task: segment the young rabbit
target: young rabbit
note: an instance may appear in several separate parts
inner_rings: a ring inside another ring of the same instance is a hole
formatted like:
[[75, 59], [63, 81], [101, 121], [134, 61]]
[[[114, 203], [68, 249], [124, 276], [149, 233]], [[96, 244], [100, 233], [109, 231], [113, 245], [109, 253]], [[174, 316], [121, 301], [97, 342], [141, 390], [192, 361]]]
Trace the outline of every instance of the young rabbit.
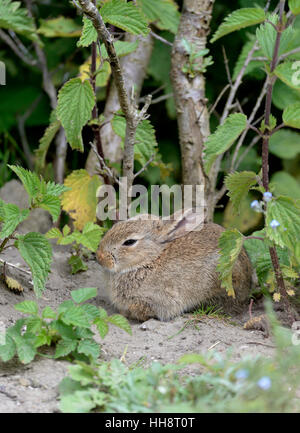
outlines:
[[124, 315], [130, 318], [144, 321], [150, 318], [157, 318], [161, 320], [169, 320], [180, 314], [193, 310], [201, 303], [213, 302], [231, 309], [239, 305], [246, 300], [249, 294], [251, 283], [251, 265], [246, 253], [243, 249], [233, 269], [233, 283], [236, 298], [228, 297], [225, 289], [221, 288], [220, 282], [216, 269], [218, 258], [218, 239], [224, 229], [219, 225], [211, 223], [203, 224], [200, 230], [194, 230], [199, 221], [195, 212], [189, 210], [178, 219], [166, 220], [161, 219], [151, 220], [145, 220], [138, 217], [116, 223], [106, 234], [101, 241], [97, 254], [98, 261], [105, 271], [110, 299], [114, 306]]

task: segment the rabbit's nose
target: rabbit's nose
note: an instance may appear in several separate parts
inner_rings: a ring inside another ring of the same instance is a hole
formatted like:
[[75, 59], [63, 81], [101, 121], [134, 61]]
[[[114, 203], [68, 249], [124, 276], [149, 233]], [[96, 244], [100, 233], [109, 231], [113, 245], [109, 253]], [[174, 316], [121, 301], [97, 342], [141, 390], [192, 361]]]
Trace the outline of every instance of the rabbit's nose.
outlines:
[[102, 251], [99, 249], [98, 248], [96, 255], [99, 263], [104, 267], [111, 269], [114, 267], [114, 261], [112, 256], [110, 253], [103, 251]]

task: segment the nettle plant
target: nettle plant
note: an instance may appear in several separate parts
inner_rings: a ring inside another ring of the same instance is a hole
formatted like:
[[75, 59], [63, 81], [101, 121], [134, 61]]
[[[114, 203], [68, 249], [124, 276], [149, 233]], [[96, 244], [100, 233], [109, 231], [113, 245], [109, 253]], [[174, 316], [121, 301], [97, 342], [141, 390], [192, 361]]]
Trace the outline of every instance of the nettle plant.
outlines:
[[[67, 357], [71, 360], [76, 359], [87, 362], [96, 361], [100, 354], [101, 346], [94, 339], [94, 331], [90, 328], [94, 325], [102, 339], [107, 335], [110, 323], [131, 334], [131, 328], [126, 318], [118, 314], [109, 316], [103, 308], [100, 308], [85, 302], [97, 296], [97, 288], [83, 288], [71, 292], [72, 300], [66, 300], [59, 305], [57, 312], [47, 305], [40, 314], [38, 304], [34, 301], [27, 300], [15, 305], [16, 310], [28, 316], [17, 320], [15, 324], [7, 329], [4, 338], [4, 344], [0, 344], [0, 357], [5, 363], [17, 355], [20, 361], [25, 364], [29, 363], [38, 355], [57, 359]], [[55, 352], [53, 356], [38, 351], [37, 349], [55, 345]]]
[[[273, 185], [269, 184], [269, 144], [272, 136], [281, 132], [280, 130], [287, 127], [300, 129], [300, 102], [299, 98], [300, 84], [300, 62], [293, 60], [295, 45], [299, 39], [299, 31], [293, 27], [295, 16], [300, 14], [300, 2], [293, 0], [288, 1], [290, 10], [285, 12], [286, 1], [281, 0], [276, 10], [271, 14], [260, 8], [247, 8], [234, 11], [219, 27], [212, 39], [214, 41], [234, 31], [255, 24], [260, 24], [256, 31], [256, 39], [252, 40], [243, 56], [249, 57], [249, 62], [244, 64], [244, 68], [253, 66], [250, 61], [252, 54], [256, 51], [255, 68], [259, 65], [266, 75], [265, 86], [257, 103], [258, 107], [265, 96], [265, 106], [264, 115], [259, 128], [253, 122], [257, 106], [248, 118], [243, 112], [231, 114], [206, 141], [205, 160], [205, 168], [208, 175], [215, 160], [232, 146], [240, 136], [242, 139], [249, 129], [256, 132], [262, 144], [262, 167], [259, 173], [249, 171], [231, 172], [225, 179], [225, 184], [235, 212], [239, 212], [241, 203], [250, 190], [255, 190], [261, 198], [252, 202], [251, 206], [256, 212], [261, 212], [264, 218], [264, 229], [249, 236], [245, 236], [236, 229], [224, 231], [220, 239], [221, 256], [218, 268], [223, 286], [230, 296], [234, 296], [232, 284], [232, 269], [244, 243], [257, 270], [260, 283], [268, 285], [275, 301], [282, 299], [289, 305], [289, 296], [295, 295], [295, 280], [299, 281], [300, 259], [300, 202], [285, 195], [275, 195]], [[277, 119], [271, 114], [273, 89], [277, 78], [291, 88], [297, 90], [294, 100], [283, 110], [282, 119]], [[244, 141], [240, 139], [239, 146]]]
[[[52, 246], [43, 234], [35, 232], [30, 232], [23, 235], [17, 233], [18, 225], [28, 218], [32, 209], [41, 208], [46, 210], [51, 214], [53, 221], [57, 221], [61, 211], [60, 195], [69, 188], [51, 181], [47, 182], [36, 174], [18, 166], [9, 166], [20, 179], [28, 195], [29, 201], [29, 209], [21, 209], [15, 204], [6, 203], [0, 199], [0, 222], [2, 223], [0, 235], [1, 242], [0, 247], [0, 253], [6, 248], [13, 246], [17, 248], [23, 258], [30, 268], [32, 274], [33, 288], [36, 296], [40, 296], [45, 288], [45, 283], [50, 270], [50, 265], [52, 261]], [[4, 271], [5, 281], [9, 288], [14, 289], [20, 288], [19, 284], [11, 278], [6, 276]], [[4, 260], [0, 259], [3, 264], [5, 264]]]

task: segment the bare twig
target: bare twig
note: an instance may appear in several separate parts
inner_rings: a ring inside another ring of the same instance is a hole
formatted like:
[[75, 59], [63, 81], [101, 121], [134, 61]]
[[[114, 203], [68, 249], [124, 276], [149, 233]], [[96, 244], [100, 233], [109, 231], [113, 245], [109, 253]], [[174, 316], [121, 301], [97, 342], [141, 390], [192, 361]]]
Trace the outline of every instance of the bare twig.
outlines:
[[286, 53], [282, 54], [279, 58], [279, 62], [292, 55], [300, 52], [300, 47], [298, 47]]
[[134, 179], [140, 175], [143, 171], [145, 171], [148, 166], [153, 160], [155, 156], [154, 153], [151, 157], [146, 163], [138, 172], [134, 174]]
[[23, 62], [30, 66], [38, 66], [38, 60], [34, 59], [23, 53], [23, 52], [16, 44], [11, 38], [10, 36], [5, 33], [1, 28], [0, 31], [0, 37], [14, 52]]
[[157, 34], [152, 30], [150, 30], [150, 33], [152, 37], [158, 40], [167, 45], [172, 47], [173, 45], [173, 44], [164, 38]]
[[219, 102], [223, 96], [230, 87], [230, 84], [227, 84], [220, 93], [215, 102], [212, 106], [209, 111], [209, 116], [214, 112]]
[[90, 142], [90, 145], [96, 156], [99, 162], [100, 167], [101, 171], [105, 171], [110, 178], [116, 183], [120, 185], [120, 182], [118, 178], [114, 175], [112, 171], [106, 164], [104, 160], [101, 155], [100, 155], [96, 146], [94, 143]]

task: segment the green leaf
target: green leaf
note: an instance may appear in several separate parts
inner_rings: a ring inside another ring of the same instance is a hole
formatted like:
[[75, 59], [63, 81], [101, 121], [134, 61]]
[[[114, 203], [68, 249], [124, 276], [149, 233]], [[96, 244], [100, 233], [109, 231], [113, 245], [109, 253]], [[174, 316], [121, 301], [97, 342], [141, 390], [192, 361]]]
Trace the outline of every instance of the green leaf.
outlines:
[[28, 194], [30, 199], [33, 199], [37, 194], [40, 190], [40, 185], [41, 183], [39, 178], [36, 173], [32, 172], [29, 171], [19, 166], [9, 165], [8, 166], [9, 168], [14, 171], [21, 181], [24, 187]]
[[284, 171], [278, 171], [272, 175], [270, 184], [270, 188], [274, 189], [277, 196], [281, 195], [288, 196], [295, 200], [300, 199], [300, 182], [296, 178], [292, 176], [288, 173]]
[[72, 340], [77, 340], [77, 335], [75, 331], [73, 330], [71, 326], [67, 325], [63, 322], [60, 320], [53, 320], [50, 325], [50, 329], [56, 331], [63, 339]]
[[58, 97], [57, 114], [58, 119], [60, 120], [65, 130], [66, 136], [72, 148], [83, 151], [83, 145], [81, 133], [83, 127], [90, 119], [92, 110], [95, 104], [95, 96], [90, 82], [86, 79], [83, 83], [79, 78], [74, 78], [70, 80], [60, 89]]
[[[266, 56], [270, 61], [273, 57], [274, 49], [276, 41], [277, 33], [274, 27], [269, 23], [265, 23], [259, 27], [256, 31], [256, 35], [264, 56]], [[282, 32], [281, 36], [279, 49], [278, 53], [279, 57], [289, 49], [290, 42], [294, 35], [294, 29], [290, 26]], [[273, 24], [277, 24], [278, 20], [278, 15], [273, 15], [268, 18]]]
[[26, 314], [33, 315], [37, 315], [38, 313], [38, 307], [36, 302], [28, 300], [17, 304], [14, 307], [16, 310], [22, 312]]
[[0, 5], [0, 28], [7, 29], [23, 35], [29, 39], [37, 41], [37, 36], [35, 32], [35, 27], [34, 22], [32, 18], [28, 16], [28, 12], [26, 8], [21, 8], [21, 2], [17, 1], [5, 0], [1, 0]]
[[220, 274], [221, 284], [222, 287], [225, 288], [229, 296], [235, 297], [235, 295], [232, 283], [232, 271], [236, 261], [240, 253], [243, 246], [244, 237], [238, 230], [235, 229], [231, 230], [227, 230], [222, 233], [219, 240], [220, 255], [219, 262], [217, 266], [217, 269]]
[[98, 292], [97, 288], [84, 288], [80, 289], [71, 291], [71, 296], [73, 300], [77, 303], [81, 303], [86, 301], [97, 296]]
[[300, 102], [298, 102], [293, 104], [286, 107], [283, 113], [283, 121], [286, 126], [290, 126], [291, 127], [300, 129]]
[[107, 321], [122, 329], [128, 333], [128, 334], [132, 335], [132, 330], [130, 325], [127, 319], [123, 316], [119, 314], [114, 314], [116, 315], [109, 316], [107, 319]]
[[102, 339], [107, 335], [109, 329], [108, 325], [106, 321], [100, 318], [96, 318], [93, 323], [95, 324]]
[[242, 200], [246, 197], [251, 187], [257, 184], [257, 178], [256, 173], [248, 171], [244, 171], [242, 172], [236, 172], [228, 175], [225, 179], [225, 185], [229, 191], [227, 194], [230, 198], [233, 204], [234, 210], [237, 212], [239, 212]]
[[83, 309], [79, 306], [78, 305], [74, 305], [69, 308], [63, 313], [61, 318], [66, 324], [71, 325], [88, 328], [90, 327], [90, 321], [87, 315]]
[[280, 109], [283, 110], [288, 106], [300, 101], [300, 90], [297, 90], [293, 89], [285, 84], [280, 80], [277, 80], [273, 88], [272, 101], [275, 106]]
[[91, 395], [90, 394], [90, 390], [77, 390], [71, 394], [62, 395], [59, 407], [63, 413], [87, 413], [91, 411], [96, 405]]
[[81, 36], [77, 44], [78, 47], [87, 47], [92, 44], [92, 43], [97, 41], [98, 37], [98, 36], [97, 32], [91, 20], [89, 19], [85, 16], [83, 16], [83, 26]]
[[45, 235], [46, 238], [49, 239], [56, 239], [56, 238], [60, 239], [62, 236], [62, 235], [61, 231], [57, 228], [54, 227], [50, 229]]
[[[139, 44], [139, 40], [137, 40], [133, 42], [123, 41], [116, 41], [114, 44], [115, 50], [118, 57], [122, 57], [127, 55], [136, 50]], [[108, 59], [108, 55], [104, 44], [101, 44], [101, 53], [102, 57], [104, 60]]]
[[4, 239], [10, 236], [15, 230], [22, 221], [26, 220], [29, 215], [30, 211], [27, 209], [20, 209], [17, 205], [11, 204], [4, 204], [3, 208], [4, 210], [4, 222], [2, 227], [2, 231], [0, 233], [0, 239]]
[[263, 22], [266, 18], [264, 10], [259, 8], [244, 8], [236, 10], [226, 17], [223, 23], [221, 24], [211, 40], [211, 42], [215, 42], [218, 39], [234, 31]]
[[[156, 151], [157, 143], [155, 135], [155, 131], [149, 120], [143, 120], [138, 126], [136, 132], [134, 154], [135, 158], [143, 167], [146, 163]], [[112, 127], [115, 133], [120, 136], [123, 140], [125, 139], [126, 127], [126, 122], [124, 117], [117, 115], [115, 115], [112, 120]]]
[[290, 87], [299, 90], [300, 88], [300, 61], [285, 61], [277, 66], [274, 71], [274, 74], [282, 81]]
[[51, 246], [45, 237], [41, 233], [30, 232], [23, 236], [19, 236], [16, 242], [16, 245], [19, 250], [22, 257], [29, 266], [31, 270], [33, 278], [33, 282], [34, 290], [38, 298], [42, 293], [45, 287], [45, 283], [48, 275], [50, 271], [50, 265], [52, 261], [52, 250]]
[[288, 2], [290, 10], [292, 11], [293, 15], [299, 15], [300, 13], [300, 4], [299, 0], [289, 0], [289, 2]]
[[244, 114], [236, 113], [229, 116], [222, 125], [218, 126], [217, 130], [212, 134], [208, 138], [205, 143], [205, 168], [207, 174], [210, 170], [217, 156], [222, 154], [230, 148], [230, 147], [244, 130], [247, 125], [247, 118]]
[[[71, 267], [71, 273], [74, 274], [78, 273], [79, 272], [88, 270], [88, 266], [84, 263], [80, 256], [76, 255], [72, 255], [68, 260], [68, 263]], [[65, 244], [66, 243], [60, 242], [61, 244]]]
[[55, 182], [49, 181], [46, 185], [46, 193], [53, 196], [58, 197], [63, 193], [70, 190], [71, 189], [62, 184], [56, 184]]
[[12, 359], [16, 353], [16, 345], [14, 341], [10, 336], [6, 334], [5, 344], [0, 344], [0, 357], [4, 363]]
[[47, 319], [55, 319], [57, 314], [56, 313], [51, 307], [47, 306], [43, 309], [42, 314], [42, 318]]
[[92, 339], [85, 339], [81, 341], [80, 341], [77, 349], [78, 353], [82, 353], [87, 356], [90, 357], [91, 357], [95, 360], [99, 357], [100, 353], [100, 346]]
[[[241, 70], [244, 65], [249, 53], [252, 49], [255, 43], [255, 39], [253, 35], [249, 35], [249, 40], [245, 43], [237, 60], [235, 64], [232, 79], [234, 81], [236, 80]], [[243, 75], [253, 75], [256, 77], [258, 69], [262, 70], [263, 65], [262, 61], [255, 60], [251, 60], [246, 69]], [[255, 57], [264, 56], [261, 50], [255, 51]], [[264, 74], [264, 71], [259, 73]]]
[[52, 37], [78, 37], [81, 32], [81, 27], [76, 23], [74, 19], [68, 18], [63, 17], [65, 16], [60, 16], [56, 18], [45, 19], [40, 19], [40, 26], [37, 33], [44, 35], [43, 36], [51, 38]]
[[145, 17], [140, 11], [132, 2], [128, 3], [121, 0], [111, 0], [106, 2], [100, 10], [100, 13], [104, 21], [116, 26], [129, 33], [138, 35], [140, 34], [146, 36], [149, 32], [147, 21]]
[[38, 203], [36, 207], [38, 207], [46, 210], [50, 213], [52, 217], [54, 222], [58, 220], [61, 211], [60, 200], [58, 197], [51, 195], [46, 194], [43, 197]]
[[163, 30], [168, 30], [176, 35], [180, 19], [180, 14], [178, 11], [178, 6], [175, 1], [169, 0], [138, 0], [137, 2], [138, 6], [140, 6], [142, 11], [146, 17], [149, 21], [155, 23], [156, 27]]
[[[293, 251], [296, 243], [299, 242], [300, 236], [300, 205], [295, 201], [288, 197], [281, 196], [268, 203], [266, 218], [266, 232], [269, 239], [273, 241], [282, 248], [287, 247]], [[274, 229], [269, 225], [273, 219], [279, 222], [280, 226]]]
[[273, 134], [270, 139], [269, 148], [270, 153], [275, 155], [280, 158], [287, 159], [291, 159], [296, 157], [300, 152], [300, 134], [296, 132], [286, 129], [282, 129]]
[[80, 237], [80, 243], [92, 251], [95, 252], [99, 246], [99, 244], [100, 240], [104, 233], [104, 228], [97, 225], [91, 222], [87, 222], [89, 223], [86, 223], [83, 229], [82, 233]]
[[45, 131], [43, 136], [39, 141], [39, 145], [38, 149], [35, 150], [35, 164], [38, 171], [40, 172], [45, 168], [46, 156], [50, 145], [60, 128], [61, 124], [59, 120], [55, 120], [54, 122], [49, 125]]
[[[33, 316], [29, 318], [28, 318], [26, 322], [26, 332], [30, 333], [31, 334], [40, 334], [42, 331], [42, 321], [40, 317]], [[36, 345], [35, 347], [37, 347]]]
[[22, 337], [21, 336], [17, 338], [16, 337], [15, 341], [17, 348], [17, 353], [20, 360], [23, 364], [27, 364], [31, 362], [34, 358], [36, 354], [36, 348], [33, 346]]
[[77, 341], [75, 340], [61, 339], [56, 346], [56, 349], [54, 358], [58, 358], [67, 356], [70, 353], [75, 350], [77, 345]]
[[84, 304], [80, 307], [84, 310], [90, 321], [93, 321], [95, 318], [100, 317], [100, 313], [99, 308], [98, 308], [94, 305], [88, 304]]

